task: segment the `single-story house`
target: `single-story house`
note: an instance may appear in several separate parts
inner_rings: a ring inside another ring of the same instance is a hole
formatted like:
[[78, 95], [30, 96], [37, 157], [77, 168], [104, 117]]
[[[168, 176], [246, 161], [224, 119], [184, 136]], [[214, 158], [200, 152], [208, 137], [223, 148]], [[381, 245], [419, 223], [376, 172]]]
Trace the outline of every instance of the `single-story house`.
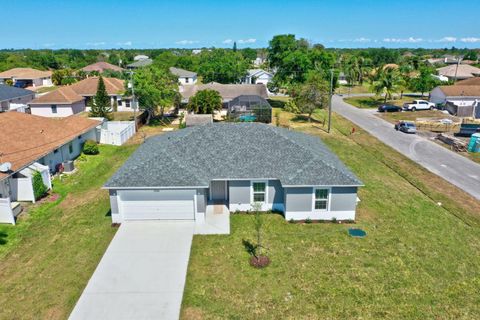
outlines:
[[343, 85], [347, 85], [348, 83], [348, 81], [346, 76], [344, 72], [340, 72], [338, 76], [338, 84]]
[[[67, 116], [88, 110], [88, 106], [89, 102], [97, 92], [99, 77], [90, 77], [73, 84], [62, 87], [39, 97], [33, 101], [29, 103], [31, 109], [33, 114], [50, 117], [62, 117]], [[113, 78], [103, 77], [106, 90], [111, 99], [111, 105], [113, 110], [116, 102], [117, 107], [117, 111], [133, 111], [132, 99], [123, 95], [125, 91], [124, 80]]]
[[153, 60], [149, 58], [145, 59], [141, 59], [136, 61], [132, 63], [127, 65], [127, 69], [135, 69], [145, 67], [151, 65], [153, 62]]
[[136, 61], [144, 60], [149, 59], [149, 56], [141, 54], [139, 55], [134, 56], [133, 60]]
[[115, 71], [118, 72], [122, 72], [124, 69], [118, 66], [111, 64], [110, 63], [101, 61], [102, 62], [98, 62], [86, 66], [81, 69], [82, 70], [86, 72], [95, 72], [102, 73], [107, 70]]
[[222, 84], [214, 82], [206, 84], [187, 86], [180, 87], [180, 93], [182, 97], [182, 103], [187, 103], [190, 97], [194, 96], [198, 91], [204, 90], [208, 89], [217, 91], [220, 95], [224, 104], [224, 108], [228, 108], [228, 102], [242, 95], [259, 96], [265, 99], [268, 99], [268, 93], [266, 87], [262, 84]]
[[66, 117], [83, 112], [86, 110], [85, 102], [85, 98], [74, 91], [71, 86], [64, 86], [66, 87], [61, 87], [55, 90], [39, 96], [28, 103], [31, 114], [44, 117]]
[[22, 88], [31, 87], [46, 87], [53, 86], [52, 79], [52, 71], [43, 71], [31, 68], [14, 68], [0, 73], [0, 84], [4, 84], [8, 80], [12, 80], [14, 86]]
[[449, 78], [449, 80], [462, 80], [475, 77], [480, 76], [480, 68], [468, 65], [460, 64], [461, 65], [453, 64], [437, 69], [438, 75], [444, 76]]
[[75, 116], [58, 119], [54, 119], [17, 112], [0, 113], [0, 126], [3, 130], [0, 139], [0, 222], [14, 223], [13, 216], [18, 213], [18, 206], [17, 201], [27, 201], [36, 202], [33, 195], [32, 178], [35, 171], [40, 172], [45, 185], [49, 188], [51, 187], [50, 172], [56, 172], [59, 165], [76, 158], [81, 152], [83, 144], [88, 139], [97, 140], [97, 128], [101, 123], [101, 121]]
[[129, 220], [189, 220], [204, 224], [208, 205], [224, 203], [231, 212], [252, 210], [252, 203], [258, 204], [262, 211], [275, 210], [282, 211], [286, 220], [355, 220], [358, 187], [364, 184], [329, 150], [319, 138], [299, 132], [258, 123], [215, 123], [210, 125], [196, 126], [148, 138], [103, 187], [109, 191], [112, 221], [118, 223]]
[[430, 101], [438, 105], [444, 105], [450, 114], [462, 117], [477, 117], [475, 109], [480, 100], [480, 85], [464, 85], [457, 84], [457, 85], [435, 87], [430, 94]]
[[178, 77], [178, 80], [181, 85], [183, 85], [196, 84], [197, 80], [197, 73], [186, 70], [180, 68], [170, 67], [169, 69], [172, 74]]
[[272, 81], [274, 75], [271, 73], [261, 69], [251, 69], [247, 71], [247, 74], [243, 80], [242, 83], [247, 84], [262, 84], [266, 86], [271, 81]]
[[3, 84], [0, 84], [0, 112], [13, 111], [19, 111], [24, 112], [28, 106], [26, 104], [35, 98], [35, 92]]

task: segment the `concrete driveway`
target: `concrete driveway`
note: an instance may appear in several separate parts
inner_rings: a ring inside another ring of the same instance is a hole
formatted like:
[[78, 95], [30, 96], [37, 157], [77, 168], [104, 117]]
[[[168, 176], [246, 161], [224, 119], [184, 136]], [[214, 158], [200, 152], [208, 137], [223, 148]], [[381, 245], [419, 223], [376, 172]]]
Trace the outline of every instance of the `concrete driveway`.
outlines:
[[476, 198], [480, 200], [480, 165], [443, 147], [438, 145], [434, 142], [417, 135], [410, 135], [395, 131], [392, 124], [378, 117], [371, 111], [357, 108], [343, 101], [343, 98], [339, 96], [334, 96], [332, 101], [333, 111], [341, 115], [362, 128], [377, 138], [384, 143], [390, 146], [435, 174], [443, 178]]
[[194, 228], [194, 222], [168, 221], [136, 221], [123, 223], [105, 253], [71, 314], [69, 319], [178, 319], [179, 317]]

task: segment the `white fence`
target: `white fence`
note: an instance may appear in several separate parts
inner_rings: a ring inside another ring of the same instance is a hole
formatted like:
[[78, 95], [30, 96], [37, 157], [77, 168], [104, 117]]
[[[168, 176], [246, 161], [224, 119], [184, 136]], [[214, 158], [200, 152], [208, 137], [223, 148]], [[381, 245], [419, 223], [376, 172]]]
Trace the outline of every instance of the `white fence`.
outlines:
[[130, 138], [135, 134], [135, 121], [107, 121], [102, 124], [100, 132], [100, 143], [105, 144], [115, 145], [119, 146], [122, 145]]
[[10, 198], [0, 198], [0, 223], [4, 223], [15, 224], [15, 220], [13, 212], [11, 206]]

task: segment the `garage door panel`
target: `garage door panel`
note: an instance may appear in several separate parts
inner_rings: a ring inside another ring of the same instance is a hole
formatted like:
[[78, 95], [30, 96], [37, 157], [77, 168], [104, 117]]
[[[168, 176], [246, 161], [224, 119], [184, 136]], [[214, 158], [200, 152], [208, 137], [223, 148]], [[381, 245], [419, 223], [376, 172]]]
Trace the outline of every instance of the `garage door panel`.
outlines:
[[145, 191], [143, 194], [141, 191], [130, 192], [121, 194], [121, 212], [125, 220], [194, 220], [194, 196], [195, 192], [191, 190], [179, 190], [182, 191], [188, 191], [186, 192], [181, 192], [180, 195], [172, 190], [163, 190], [160, 192]]

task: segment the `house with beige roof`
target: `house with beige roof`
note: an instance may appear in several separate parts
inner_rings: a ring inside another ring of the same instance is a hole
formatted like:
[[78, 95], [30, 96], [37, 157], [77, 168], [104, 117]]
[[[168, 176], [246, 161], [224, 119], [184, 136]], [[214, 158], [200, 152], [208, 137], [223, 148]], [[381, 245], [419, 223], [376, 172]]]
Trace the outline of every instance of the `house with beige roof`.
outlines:
[[[99, 79], [99, 77], [90, 77], [71, 85], [65, 86], [38, 97], [29, 103], [31, 114], [48, 117], [65, 117], [82, 112], [88, 111], [88, 105], [90, 101], [96, 95]], [[117, 105], [117, 111], [133, 111], [131, 98], [122, 96], [125, 90], [123, 79], [111, 78], [103, 77], [106, 90], [111, 99], [111, 105], [113, 110]]]
[[101, 121], [75, 116], [68, 117], [61, 119], [54, 119], [17, 112], [0, 113], [0, 126], [3, 130], [0, 139], [0, 223], [15, 223], [15, 217], [21, 209], [18, 201], [26, 201], [35, 202], [32, 181], [35, 172], [40, 172], [43, 181], [47, 188], [51, 188], [50, 174], [59, 170], [60, 166], [80, 155], [83, 144], [88, 139], [97, 140], [97, 127], [101, 125]]
[[438, 105], [443, 105], [450, 114], [462, 117], [469, 117], [480, 118], [480, 107], [477, 106], [480, 104], [480, 85], [474, 85], [456, 84], [458, 85], [444, 86], [440, 86], [433, 89], [430, 95], [430, 101]]
[[107, 70], [116, 71], [116, 72], [120, 72], [124, 71], [124, 69], [118, 66], [109, 63], [107, 62], [102, 61], [91, 64], [82, 68], [81, 70], [87, 72], [87, 73], [91, 72], [95, 72], [102, 73]]
[[31, 114], [33, 115], [45, 117], [66, 117], [83, 112], [85, 111], [86, 107], [84, 97], [76, 93], [71, 86], [65, 86], [40, 96], [29, 102], [30, 110]]
[[21, 88], [27, 88], [48, 87], [53, 86], [52, 79], [52, 71], [43, 71], [31, 68], [14, 68], [0, 73], [0, 84], [4, 84], [8, 82], [8, 79], [12, 81], [13, 86]]
[[475, 67], [470, 65], [461, 64], [457, 65], [458, 64], [455, 64], [437, 69], [438, 75], [447, 77], [450, 80], [454, 81], [467, 79], [480, 76], [480, 68]]

